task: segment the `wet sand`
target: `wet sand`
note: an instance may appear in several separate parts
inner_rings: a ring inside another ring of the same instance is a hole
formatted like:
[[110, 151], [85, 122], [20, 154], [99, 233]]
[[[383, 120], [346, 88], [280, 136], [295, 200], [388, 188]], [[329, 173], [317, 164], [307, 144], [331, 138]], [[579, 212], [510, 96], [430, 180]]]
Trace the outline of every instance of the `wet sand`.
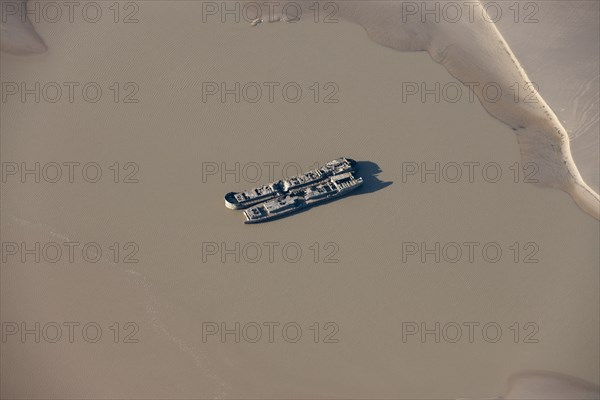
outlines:
[[[107, 177], [94, 185], [84, 181], [34, 184], [8, 180], [2, 191], [2, 240], [16, 242], [99, 242], [105, 250], [114, 242], [139, 244], [138, 264], [115, 263], [108, 249], [99, 262], [22, 263], [13, 257], [2, 266], [2, 321], [96, 322], [103, 327], [102, 340], [94, 344], [76, 338], [75, 343], [22, 343], [12, 335], [2, 347], [2, 393], [3, 397], [274, 398], [346, 397], [441, 398], [497, 396], [503, 392], [509, 375], [524, 369], [548, 369], [598, 383], [598, 221], [582, 211], [565, 192], [514, 182], [509, 167], [521, 159], [513, 130], [489, 116], [478, 102], [402, 102], [402, 82], [457, 82], [425, 53], [402, 53], [374, 44], [360, 26], [348, 23], [198, 24], [200, 7], [178, 3], [167, 11], [156, 2], [147, 2], [138, 25], [49, 24], [37, 27], [51, 50], [46, 54], [25, 59], [2, 55], [2, 81], [98, 81], [106, 88], [113, 82], [136, 82], [140, 103], [86, 102], [31, 103], [9, 102], [2, 107], [2, 162], [98, 161]], [[202, 182], [202, 163], [296, 163], [307, 168], [343, 155], [379, 165], [378, 179], [393, 184], [316, 208], [296, 216], [257, 226], [243, 226], [241, 214], [224, 208], [223, 194], [254, 185], [210, 176]], [[297, 82], [307, 91], [299, 102], [202, 102], [201, 82]], [[402, 243], [468, 242], [499, 243], [504, 254], [500, 261], [420, 262], [416, 256], [402, 263]], [[401, 175], [404, 163], [497, 162], [505, 178], [494, 184], [477, 177], [473, 183], [425, 182]], [[424, 344], [415, 336], [402, 341], [402, 322], [427, 322], [429, 327], [436, 323], [495, 322], [504, 330], [497, 344], [482, 340], [435, 343], [429, 335]], [[303, 328], [301, 340], [290, 344], [277, 335], [273, 344], [265, 340], [221, 343], [214, 335], [202, 340], [204, 322], [226, 322], [230, 328], [236, 323], [295, 322]], [[298, 243], [304, 254], [295, 264], [276, 253], [274, 262], [221, 262], [219, 255], [202, 258], [203, 243]], [[139, 164], [138, 183], [114, 183], [110, 167], [115, 161]], [[333, 82], [339, 87], [338, 103], [313, 102], [308, 86]], [[136, 322], [138, 343], [113, 343], [111, 324]], [[513, 262], [512, 243], [537, 243], [536, 263]], [[324, 343], [326, 322], [338, 324], [337, 343]], [[537, 343], [523, 343], [527, 321], [538, 327]], [[337, 244], [336, 263], [323, 263], [328, 242]], [[314, 343], [314, 322], [320, 322], [319, 343]], [[519, 344], [509, 328], [519, 321]], [[319, 243], [318, 263], [310, 246]]]

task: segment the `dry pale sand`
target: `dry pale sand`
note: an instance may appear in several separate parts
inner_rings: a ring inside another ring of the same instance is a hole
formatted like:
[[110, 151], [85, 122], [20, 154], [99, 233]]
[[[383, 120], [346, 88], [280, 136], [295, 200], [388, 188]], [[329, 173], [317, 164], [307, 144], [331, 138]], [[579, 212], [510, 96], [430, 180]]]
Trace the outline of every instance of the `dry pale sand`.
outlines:
[[[422, 398], [492, 397], [502, 394], [511, 373], [528, 369], [552, 370], [598, 383], [599, 288], [598, 221], [582, 211], [566, 193], [503, 179], [497, 182], [422, 183], [415, 179], [402, 182], [402, 162], [497, 162], [508, 177], [508, 167], [521, 158], [513, 130], [489, 116], [478, 102], [402, 102], [401, 82], [456, 82], [425, 53], [402, 53], [374, 44], [360, 26], [352, 24], [276, 23], [261, 25], [201, 23], [199, 4], [145, 2], [137, 24], [42, 24], [37, 28], [50, 49], [47, 54], [25, 58], [2, 55], [2, 81], [98, 81], [106, 88], [113, 82], [136, 82], [140, 87], [138, 104], [73, 102], [41, 103], [10, 101], [2, 105], [2, 162], [98, 161], [108, 175], [111, 163], [132, 161], [140, 165], [137, 184], [114, 184], [109, 178], [96, 182], [22, 184], [13, 179], [2, 185], [2, 234], [3, 242], [99, 242], [105, 250], [112, 243], [138, 242], [138, 264], [114, 263], [108, 250], [99, 262], [22, 263], [13, 256], [1, 268], [1, 313], [3, 322], [97, 322], [103, 329], [102, 340], [92, 345], [76, 335], [74, 342], [22, 343], [15, 334], [2, 343], [2, 396], [9, 398], [250, 398], [371, 397]], [[243, 226], [241, 214], [224, 208], [223, 194], [253, 185], [202, 177], [202, 162], [295, 162], [306, 168], [342, 155], [380, 165], [379, 179], [393, 184], [376, 191], [353, 196], [293, 217], [258, 226]], [[339, 86], [338, 104], [315, 103], [307, 98], [297, 103], [201, 103], [202, 81], [294, 81], [306, 86], [333, 81]], [[470, 242], [499, 242], [505, 254], [498, 263], [487, 263], [478, 255], [475, 262], [402, 262], [402, 242]], [[298, 263], [288, 263], [276, 252], [275, 263], [222, 262], [214, 256], [202, 261], [202, 242], [297, 242], [306, 253]], [[293, 344], [281, 339], [224, 344], [212, 336], [203, 344], [202, 327], [206, 321], [233, 323], [297, 322], [303, 329], [302, 339]], [[474, 343], [402, 339], [402, 322], [496, 323], [504, 330], [498, 343], [487, 343], [477, 330]], [[513, 243], [535, 242], [539, 247], [536, 264], [515, 263], [508, 248]], [[309, 247], [313, 242], [338, 244], [337, 264], [314, 263]], [[137, 322], [139, 343], [113, 343], [111, 323]], [[336, 343], [314, 343], [310, 325], [332, 321], [339, 326]], [[524, 323], [538, 325], [537, 343], [523, 343]], [[515, 344], [510, 326], [519, 321], [522, 336]]]
[[584, 180], [598, 193], [600, 183], [600, 121], [599, 117], [600, 105], [600, 77], [598, 73], [598, 67], [600, 60], [600, 50], [597, 37], [600, 30], [600, 2], [583, 0], [575, 1], [560, 0], [531, 3], [521, 2], [518, 9], [511, 2], [487, 2], [502, 6], [502, 12], [497, 24], [499, 29], [539, 90], [544, 99], [550, 104], [571, 138], [571, 150], [576, 164]]

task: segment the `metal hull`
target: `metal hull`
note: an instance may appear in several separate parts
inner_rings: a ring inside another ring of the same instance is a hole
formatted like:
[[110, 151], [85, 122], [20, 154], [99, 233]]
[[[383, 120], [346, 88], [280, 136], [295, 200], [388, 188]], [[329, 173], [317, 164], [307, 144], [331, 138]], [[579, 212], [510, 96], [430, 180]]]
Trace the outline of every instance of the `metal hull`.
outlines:
[[324, 167], [306, 172], [307, 173], [284, 180], [278, 181], [243, 192], [230, 192], [225, 195], [225, 207], [236, 210], [245, 209], [253, 206], [285, 195], [291, 192], [317, 184], [326, 180], [334, 176], [355, 171], [356, 162], [352, 159], [340, 158], [327, 163]]
[[268, 214], [263, 217], [251, 219], [245, 214], [246, 219], [243, 223], [248, 224], [254, 224], [268, 222], [302, 212], [312, 207], [327, 203], [343, 197], [362, 186], [362, 179], [355, 184], [343, 191], [334, 193], [328, 196], [312, 200], [304, 200], [296, 206], [287, 210], [274, 214]]

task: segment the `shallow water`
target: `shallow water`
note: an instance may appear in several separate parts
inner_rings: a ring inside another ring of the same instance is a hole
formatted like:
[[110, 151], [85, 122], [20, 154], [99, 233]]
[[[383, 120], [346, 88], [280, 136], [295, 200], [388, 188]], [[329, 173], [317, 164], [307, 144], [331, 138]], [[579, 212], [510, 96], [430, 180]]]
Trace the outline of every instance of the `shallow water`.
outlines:
[[[147, 2], [137, 24], [48, 24], [37, 27], [51, 51], [28, 59], [2, 56], [2, 81], [95, 81], [111, 96], [110, 84], [136, 82], [138, 103], [115, 103], [111, 97], [92, 102], [7, 102], [2, 108], [2, 161], [99, 163], [105, 175], [98, 183], [89, 183], [76, 174], [75, 183], [21, 182], [11, 176], [2, 189], [2, 240], [18, 243], [97, 242], [104, 254], [95, 264], [78, 255], [75, 262], [22, 262], [14, 255], [2, 267], [2, 321], [96, 322], [104, 329], [102, 340], [34, 344], [11, 335], [1, 351], [3, 397], [61, 397], [228, 398], [387, 397], [421, 398], [492, 397], [504, 393], [508, 377], [519, 370], [544, 368], [598, 383], [598, 222], [580, 210], [565, 192], [524, 183], [520, 152], [514, 132], [466, 97], [456, 103], [403, 101], [403, 82], [458, 82], [425, 53], [403, 53], [375, 44], [360, 26], [350, 23], [244, 24], [198, 23], [200, 4]], [[377, 179], [392, 184], [259, 227], [242, 225], [242, 215], [223, 207], [223, 194], [252, 186], [250, 164], [260, 166], [260, 183], [268, 182], [269, 162], [277, 179], [289, 163], [305, 169], [343, 155], [378, 165]], [[202, 82], [298, 83], [305, 93], [297, 103], [285, 101], [280, 91], [274, 101], [221, 101], [218, 95], [203, 103]], [[263, 336], [254, 344], [249, 329], [236, 344], [234, 335], [206, 335], [211, 323], [232, 327], [261, 325]], [[408, 246], [423, 244], [428, 248], [460, 244], [462, 257], [454, 263], [454, 253], [403, 255]], [[277, 332], [271, 344], [265, 323], [298, 324], [303, 332], [294, 344]], [[432, 335], [402, 335], [411, 322], [430, 329], [437, 323], [447, 328], [437, 344]], [[494, 344], [478, 330], [471, 344], [466, 326], [500, 325], [503, 333]], [[125, 322], [137, 323], [136, 343], [123, 343]], [[123, 263], [129, 241], [138, 245], [137, 263]], [[136, 183], [124, 183], [127, 161], [137, 164]], [[414, 166], [434, 168], [438, 162], [443, 175], [409, 173]], [[495, 162], [503, 173], [496, 183], [482, 168]], [[489, 242], [503, 250], [501, 258], [480, 251]], [[281, 250], [287, 243], [303, 251], [299, 260]], [[220, 252], [206, 255], [204, 243], [217, 243]], [[453, 344], [452, 323], [461, 327], [463, 336]], [[113, 322], [121, 323], [119, 343], [113, 343]], [[279, 242], [271, 263], [265, 243]], [[466, 242], [480, 243], [470, 262]], [[207, 163], [218, 164], [219, 173], [204, 175]], [[477, 166], [471, 183], [465, 164]], [[453, 184], [455, 163], [464, 175]], [[250, 252], [226, 253], [238, 244]], [[239, 174], [221, 174], [224, 169], [234, 170], [240, 162]], [[258, 243], [262, 257], [255, 263], [255, 248]], [[118, 161], [118, 184], [111, 168]], [[118, 242], [119, 258], [109, 247]]]

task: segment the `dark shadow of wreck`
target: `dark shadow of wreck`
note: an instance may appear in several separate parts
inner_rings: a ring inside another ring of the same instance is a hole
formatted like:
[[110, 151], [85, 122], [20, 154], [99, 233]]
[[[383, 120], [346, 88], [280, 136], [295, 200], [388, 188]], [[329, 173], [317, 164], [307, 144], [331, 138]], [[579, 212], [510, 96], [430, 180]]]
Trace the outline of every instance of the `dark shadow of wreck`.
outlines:
[[357, 161], [355, 175], [363, 178], [363, 185], [347, 196], [354, 196], [371, 193], [378, 191], [392, 185], [392, 181], [385, 182], [379, 179], [378, 176], [382, 171], [380, 167], [376, 163], [369, 161]]

